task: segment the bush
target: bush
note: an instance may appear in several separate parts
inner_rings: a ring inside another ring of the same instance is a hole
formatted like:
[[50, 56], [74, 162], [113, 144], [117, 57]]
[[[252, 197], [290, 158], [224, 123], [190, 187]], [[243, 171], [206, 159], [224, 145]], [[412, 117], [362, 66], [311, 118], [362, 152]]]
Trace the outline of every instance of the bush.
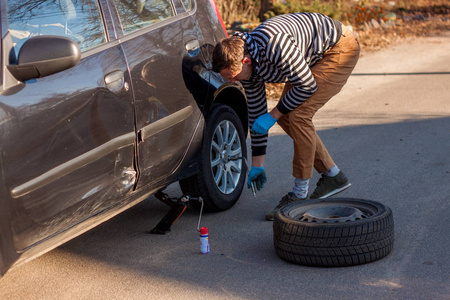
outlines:
[[244, 23], [251, 22], [255, 22], [259, 21], [257, 15], [259, 10], [259, 6], [260, 0], [214, 0], [219, 10], [223, 20], [226, 26], [229, 27], [232, 23], [236, 21], [240, 21]]
[[293, 0], [289, 1], [283, 1], [279, 3], [273, 3], [273, 10], [268, 12], [266, 17], [268, 18], [275, 15], [285, 14], [289, 13], [298, 12], [316, 12], [321, 13], [330, 17], [337, 20], [341, 19], [342, 15], [342, 0], [323, 1], [319, 0], [308, 1], [300, 0]]
[[382, 20], [386, 21], [384, 7], [366, 7], [363, 1], [361, 5], [358, 4], [353, 7], [346, 13], [347, 21], [352, 24], [358, 26], [363, 24], [371, 20], [371, 19]]

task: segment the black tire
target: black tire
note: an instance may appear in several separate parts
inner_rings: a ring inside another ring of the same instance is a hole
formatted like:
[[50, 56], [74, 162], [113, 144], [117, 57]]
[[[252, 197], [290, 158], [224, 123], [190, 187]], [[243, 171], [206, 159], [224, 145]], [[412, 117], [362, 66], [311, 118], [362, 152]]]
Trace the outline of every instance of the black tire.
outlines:
[[391, 209], [380, 203], [368, 200], [340, 198], [312, 201], [291, 204], [277, 211], [274, 217], [273, 229], [274, 243], [277, 255], [284, 260], [301, 265], [325, 267], [340, 267], [357, 265], [372, 262], [388, 255], [392, 251], [394, 240], [394, 221]]
[[[182, 192], [193, 197], [202, 197], [204, 202], [204, 210], [211, 212], [223, 211], [232, 207], [238, 200], [242, 192], [244, 186], [247, 168], [246, 164], [247, 150], [245, 140], [245, 133], [241, 122], [233, 109], [226, 105], [221, 104], [213, 107], [206, 121], [206, 128], [199, 160], [200, 172], [193, 176], [180, 181], [180, 185]], [[192, 205], [197, 206], [194, 201]], [[245, 156], [245, 160], [241, 158]]]

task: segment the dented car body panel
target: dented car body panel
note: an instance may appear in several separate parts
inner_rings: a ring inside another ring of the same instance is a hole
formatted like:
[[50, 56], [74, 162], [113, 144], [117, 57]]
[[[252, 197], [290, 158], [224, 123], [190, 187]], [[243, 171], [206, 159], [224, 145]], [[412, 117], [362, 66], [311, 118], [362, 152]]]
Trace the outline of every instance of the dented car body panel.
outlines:
[[[216, 93], [225, 83], [221, 77], [211, 71], [211, 53], [213, 45], [226, 36], [210, 1], [169, 0], [151, 1], [103, 0], [84, 1], [84, 7], [79, 6], [80, 2], [64, 1], [66, 6], [53, 7], [50, 1], [41, 1], [39, 18], [32, 13], [34, 1], [1, 0], [1, 36], [0, 141], [0, 275], [4, 274], [10, 267], [29, 260], [84, 232], [146, 198], [167, 185], [197, 173], [197, 162], [205, 125], [205, 119], [211, 106], [216, 101], [230, 104], [247, 127], [247, 113], [244, 92], [237, 84], [230, 86], [235, 96], [234, 100]], [[44, 52], [33, 48], [34, 37], [40, 37], [45, 44], [54, 43], [53, 51]], [[34, 55], [39, 56], [41, 63], [33, 60]], [[71, 42], [64, 42], [60, 37], [69, 38]], [[55, 14], [61, 16], [61, 20], [56, 20]]]

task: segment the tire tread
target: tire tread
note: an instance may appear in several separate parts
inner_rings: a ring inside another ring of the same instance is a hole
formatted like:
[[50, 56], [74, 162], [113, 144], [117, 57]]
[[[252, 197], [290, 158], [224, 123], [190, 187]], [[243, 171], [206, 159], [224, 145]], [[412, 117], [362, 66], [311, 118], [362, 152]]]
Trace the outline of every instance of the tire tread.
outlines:
[[356, 265], [372, 262], [386, 256], [392, 251], [394, 239], [394, 224], [392, 211], [388, 207], [382, 206], [387, 210], [375, 218], [352, 222], [327, 224], [325, 226], [292, 220], [281, 219], [279, 212], [275, 216], [273, 227], [274, 233], [274, 243], [277, 255], [287, 261], [303, 265], [326, 267], [340, 267]]

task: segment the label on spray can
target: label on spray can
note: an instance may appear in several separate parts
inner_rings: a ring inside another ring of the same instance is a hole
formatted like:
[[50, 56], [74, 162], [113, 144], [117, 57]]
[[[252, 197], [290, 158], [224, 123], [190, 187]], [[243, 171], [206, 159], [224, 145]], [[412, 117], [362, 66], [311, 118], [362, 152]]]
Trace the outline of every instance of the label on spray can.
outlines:
[[210, 252], [209, 237], [207, 227], [202, 227], [200, 230], [200, 249], [201, 253], [205, 254]]

